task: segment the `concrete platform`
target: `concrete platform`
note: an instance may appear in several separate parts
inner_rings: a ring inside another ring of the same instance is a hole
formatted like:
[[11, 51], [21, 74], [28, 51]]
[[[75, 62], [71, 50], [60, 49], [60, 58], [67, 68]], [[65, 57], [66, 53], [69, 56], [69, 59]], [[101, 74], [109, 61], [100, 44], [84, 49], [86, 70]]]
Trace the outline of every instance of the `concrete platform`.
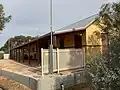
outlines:
[[14, 80], [28, 87], [29, 88], [31, 88], [33, 90], [37, 90], [37, 82], [39, 79], [41, 75], [40, 74], [40, 70], [36, 70], [36, 68], [24, 65], [16, 62], [12, 60], [0, 60], [0, 76], [3, 76], [11, 80]]
[[64, 84], [65, 87], [67, 87], [71, 86], [75, 84], [82, 83], [85, 81], [83, 77], [84, 77], [84, 70], [80, 71], [80, 73], [76, 73], [76, 71], [74, 70], [72, 70], [60, 72], [59, 76], [57, 73], [55, 73], [51, 75], [47, 75], [41, 76], [41, 68], [39, 67], [33, 67], [27, 66], [11, 60], [0, 60], [0, 76], [4, 76], [11, 80], [14, 80], [28, 87], [33, 90], [55, 90], [60, 89], [60, 84]]
[[4, 88], [5, 89], [0, 89], [1, 90], [33, 90], [20, 83], [13, 80], [10, 80], [2, 76], [0, 76], [0, 88]]
[[27, 76], [34, 78], [40, 75], [40, 70], [42, 69], [32, 67], [19, 63], [12, 60], [0, 60], [0, 69], [7, 71], [13, 72], [19, 74]]

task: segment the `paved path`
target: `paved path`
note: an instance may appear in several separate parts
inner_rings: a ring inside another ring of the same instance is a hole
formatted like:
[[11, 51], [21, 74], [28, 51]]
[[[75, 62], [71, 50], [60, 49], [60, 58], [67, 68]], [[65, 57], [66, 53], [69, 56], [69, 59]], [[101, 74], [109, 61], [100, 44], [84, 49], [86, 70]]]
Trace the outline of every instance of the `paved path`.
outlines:
[[[4, 86], [5, 87], [9, 88], [9, 90], [32, 90], [27, 88], [27, 87], [32, 88], [34, 90], [34, 89], [37, 90], [34, 88], [38, 88], [36, 87], [37, 83], [36, 81], [41, 77], [40, 69], [42, 68], [36, 67], [37, 68], [33, 67], [27, 66], [23, 64], [16, 62], [12, 60], [0, 60], [0, 73], [1, 73], [0, 75], [4, 75], [2, 76], [0, 76], [0, 85]], [[21, 89], [13, 89], [15, 88], [23, 88]], [[9, 80], [10, 78], [12, 80]], [[18, 83], [19, 81], [21, 83]], [[9, 79], [7, 79], [8, 77]], [[16, 82], [17, 80], [18, 82]], [[6, 77], [3, 77], [4, 76]]]
[[12, 60], [0, 60], [0, 69], [12, 72], [23, 75], [31, 77], [35, 79], [35, 78], [38, 79], [35, 77], [39, 77], [40, 75], [40, 68], [36, 68], [24, 65], [16, 62]]

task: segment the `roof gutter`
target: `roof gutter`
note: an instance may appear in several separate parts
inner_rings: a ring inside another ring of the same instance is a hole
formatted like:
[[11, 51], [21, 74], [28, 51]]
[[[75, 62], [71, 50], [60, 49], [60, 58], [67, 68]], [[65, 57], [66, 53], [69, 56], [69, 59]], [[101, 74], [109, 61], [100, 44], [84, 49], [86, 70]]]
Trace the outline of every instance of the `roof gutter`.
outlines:
[[59, 34], [67, 33], [77, 31], [86, 29], [84, 28], [86, 27], [82, 27], [78, 28], [74, 28], [65, 30], [55, 31], [54, 30], [54, 35]]

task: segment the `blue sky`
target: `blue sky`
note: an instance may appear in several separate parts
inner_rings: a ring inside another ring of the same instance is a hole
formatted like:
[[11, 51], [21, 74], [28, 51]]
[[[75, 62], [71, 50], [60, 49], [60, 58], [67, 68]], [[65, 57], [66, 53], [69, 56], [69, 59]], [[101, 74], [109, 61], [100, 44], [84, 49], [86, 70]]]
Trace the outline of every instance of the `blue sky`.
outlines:
[[[6, 27], [4, 31], [3, 30], [1, 35], [0, 33], [0, 46], [4, 45], [4, 44], [8, 38], [19, 35], [27, 35], [36, 36], [45, 33], [49, 31], [49, 1], [51, 0], [0, 0], [0, 3], [4, 5], [4, 8], [6, 15], [12, 15], [12, 19], [10, 23], [6, 25]], [[90, 16], [99, 12], [99, 9], [102, 4], [108, 2], [115, 1], [117, 0], [53, 0], [53, 30], [55, 30], [80, 20], [86, 17]]]

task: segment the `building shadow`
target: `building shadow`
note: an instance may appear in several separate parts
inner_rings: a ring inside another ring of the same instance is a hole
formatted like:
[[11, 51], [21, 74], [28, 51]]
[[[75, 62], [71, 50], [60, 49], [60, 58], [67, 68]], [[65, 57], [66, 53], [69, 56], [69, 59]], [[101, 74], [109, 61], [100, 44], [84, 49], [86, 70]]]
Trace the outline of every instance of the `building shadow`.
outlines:
[[[70, 51], [69, 53], [70, 59], [68, 63], [69, 68], [77, 68], [78, 66], [78, 70], [81, 69], [85, 70], [84, 65], [88, 64], [86, 63], [92, 60], [94, 60], [94, 58], [99, 57], [100, 54], [101, 56], [102, 52], [102, 40], [101, 33], [98, 31], [94, 31], [92, 35], [88, 37], [88, 42], [87, 40], [88, 44], [87, 42], [88, 45], [86, 45], [81, 49], [77, 48], [79, 49], [73, 49], [76, 51]], [[77, 78], [78, 79], [82, 80], [82, 78], [86, 78], [82, 76]], [[78, 72], [81, 73], [81, 72], [82, 71]], [[86, 83], [88, 82], [87, 80]]]

